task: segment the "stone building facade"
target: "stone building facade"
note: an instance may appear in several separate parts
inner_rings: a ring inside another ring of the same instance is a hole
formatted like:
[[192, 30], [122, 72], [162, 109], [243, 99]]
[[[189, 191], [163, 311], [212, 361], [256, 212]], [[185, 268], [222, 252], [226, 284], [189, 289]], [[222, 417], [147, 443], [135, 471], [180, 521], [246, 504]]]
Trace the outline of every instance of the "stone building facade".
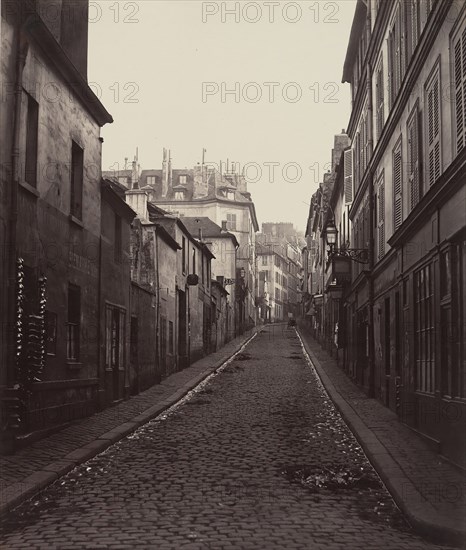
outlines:
[[54, 2], [55, 18], [45, 17], [48, 1], [1, 3], [2, 60], [1, 73], [2, 89], [6, 92], [0, 106], [0, 148], [1, 162], [0, 241], [5, 244], [0, 270], [0, 290], [2, 295], [1, 322], [0, 382], [2, 397], [2, 425], [7, 440], [13, 432], [25, 440], [29, 434], [93, 412], [99, 404], [99, 350], [97, 342], [99, 311], [99, 275], [101, 224], [101, 147], [100, 128], [113, 120], [87, 84], [87, 2]]

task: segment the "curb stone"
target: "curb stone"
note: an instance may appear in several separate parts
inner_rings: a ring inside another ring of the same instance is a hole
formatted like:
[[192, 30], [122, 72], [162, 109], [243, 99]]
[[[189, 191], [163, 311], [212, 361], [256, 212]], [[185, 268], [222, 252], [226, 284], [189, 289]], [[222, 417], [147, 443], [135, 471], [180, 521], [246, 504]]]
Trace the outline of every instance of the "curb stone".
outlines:
[[13, 483], [0, 491], [0, 515], [7, 513], [25, 501], [31, 498], [52, 483], [78, 466], [96, 456], [140, 427], [158, 416], [176, 403], [201, 383], [206, 378], [217, 371], [223, 364], [231, 359], [241, 351], [264, 328], [260, 326], [253, 329], [253, 334], [238, 342], [234, 351], [229, 352], [217, 360], [214, 364], [207, 367], [199, 374], [195, 375], [186, 383], [179, 388], [175, 389], [169, 397], [163, 397], [159, 403], [144, 410], [131, 419], [126, 421], [84, 445], [77, 448], [64, 456], [34, 472], [20, 481]]
[[301, 334], [301, 330], [297, 329], [301, 342], [327, 393], [360, 444], [371, 463], [392, 496], [396, 504], [405, 515], [416, 532], [437, 542], [444, 543], [464, 548], [466, 540], [466, 531], [459, 529], [447, 518], [442, 518], [431, 504], [425, 500], [411, 480], [405, 473], [402, 468], [370, 428], [366, 425], [361, 417], [338, 391], [304, 338]]

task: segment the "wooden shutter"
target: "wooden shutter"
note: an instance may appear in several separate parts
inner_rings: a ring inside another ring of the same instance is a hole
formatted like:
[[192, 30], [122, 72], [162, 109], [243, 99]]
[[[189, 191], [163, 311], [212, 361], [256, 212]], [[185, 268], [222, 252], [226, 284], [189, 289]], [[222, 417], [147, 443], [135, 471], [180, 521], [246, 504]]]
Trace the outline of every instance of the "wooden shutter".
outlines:
[[385, 188], [383, 175], [379, 184], [378, 189], [377, 205], [378, 205], [377, 215], [378, 235], [378, 258], [380, 259], [384, 256], [385, 250], [385, 229], [384, 225], [385, 219]]
[[455, 111], [456, 119], [455, 123], [456, 131], [456, 153], [458, 154], [466, 145], [466, 26], [463, 31], [459, 36], [453, 46], [454, 58], [454, 71], [455, 93]]
[[394, 100], [400, 89], [401, 82], [402, 76], [402, 50], [401, 45], [402, 41], [401, 34], [401, 11], [398, 5], [394, 23], [394, 89]]
[[393, 31], [390, 31], [388, 38], [388, 91], [389, 109], [391, 109], [393, 105], [394, 101], [394, 88], [393, 84], [394, 72], [394, 40]]
[[383, 63], [381, 59], [378, 67], [376, 77], [376, 129], [377, 139], [379, 139], [381, 135], [384, 124], [384, 92], [383, 69]]
[[402, 144], [400, 139], [393, 152], [393, 186], [394, 208], [394, 232], [401, 226], [403, 220], [402, 195], [403, 188], [402, 173]]
[[410, 191], [410, 208], [413, 209], [418, 203], [421, 197], [420, 172], [420, 142], [419, 137], [420, 131], [419, 127], [420, 125], [418, 107], [416, 105], [408, 121], [407, 129], [408, 137], [408, 176]]
[[426, 90], [427, 96], [427, 142], [428, 171], [429, 185], [432, 186], [440, 175], [441, 171], [440, 131], [440, 90], [439, 73], [437, 69]]
[[370, 154], [369, 147], [369, 124], [367, 106], [366, 109], [364, 116], [364, 123], [363, 121], [364, 127], [364, 173], [369, 163], [370, 157], [369, 152]]
[[352, 149], [347, 149], [349, 150], [344, 151], [344, 184], [345, 204], [352, 203], [353, 199], [353, 156], [352, 158], [353, 153]]
[[411, 54], [415, 52], [419, 38], [419, 7], [418, 0], [410, 0], [410, 14], [411, 38], [410, 42]]

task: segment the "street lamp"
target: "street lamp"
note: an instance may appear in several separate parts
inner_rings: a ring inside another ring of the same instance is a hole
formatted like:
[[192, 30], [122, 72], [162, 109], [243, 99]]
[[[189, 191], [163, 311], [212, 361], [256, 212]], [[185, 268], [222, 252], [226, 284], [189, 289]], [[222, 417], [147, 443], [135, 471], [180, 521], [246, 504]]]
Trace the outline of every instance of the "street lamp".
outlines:
[[338, 232], [336, 227], [333, 221], [332, 221], [327, 224], [325, 231], [326, 235], [327, 244], [331, 247], [335, 246], [337, 241], [337, 234]]
[[330, 247], [329, 256], [329, 260], [334, 256], [336, 256], [349, 259], [358, 263], [369, 263], [369, 253], [368, 249], [360, 249], [344, 247], [337, 249], [336, 247], [338, 231], [333, 220], [330, 220], [326, 226], [325, 231], [327, 243]]

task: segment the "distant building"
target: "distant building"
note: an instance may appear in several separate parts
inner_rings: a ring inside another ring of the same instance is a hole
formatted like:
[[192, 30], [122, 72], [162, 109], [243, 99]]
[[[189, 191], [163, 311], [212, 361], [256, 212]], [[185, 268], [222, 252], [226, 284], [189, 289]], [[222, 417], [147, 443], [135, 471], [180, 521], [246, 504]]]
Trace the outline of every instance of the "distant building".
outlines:
[[234, 234], [239, 244], [236, 256], [236, 287], [235, 292], [240, 318], [238, 329], [240, 333], [250, 326], [256, 323], [255, 291], [256, 287], [255, 246], [255, 234], [259, 229], [255, 208], [244, 177], [231, 171], [223, 173], [207, 165], [199, 165], [191, 169], [173, 169], [171, 156], [165, 149], [163, 155], [162, 169], [143, 169], [140, 174], [135, 160], [131, 171], [119, 172], [105, 172], [105, 176], [115, 179], [126, 178], [128, 186], [131, 177], [131, 186], [136, 185], [147, 193], [149, 201], [181, 217], [207, 217], [221, 227], [226, 223], [227, 230]]
[[201, 242], [205, 243], [214, 255], [211, 266], [212, 274], [212, 279], [225, 289], [224, 304], [225, 325], [221, 338], [217, 341], [224, 343], [235, 337], [239, 331], [240, 320], [238, 303], [236, 299], [236, 268], [237, 264], [236, 257], [239, 244], [234, 234], [226, 229], [227, 224], [222, 228], [206, 217], [191, 217], [183, 216], [182, 222], [191, 234]]

